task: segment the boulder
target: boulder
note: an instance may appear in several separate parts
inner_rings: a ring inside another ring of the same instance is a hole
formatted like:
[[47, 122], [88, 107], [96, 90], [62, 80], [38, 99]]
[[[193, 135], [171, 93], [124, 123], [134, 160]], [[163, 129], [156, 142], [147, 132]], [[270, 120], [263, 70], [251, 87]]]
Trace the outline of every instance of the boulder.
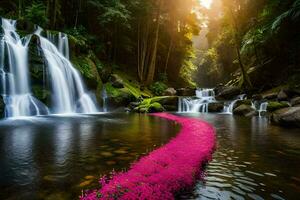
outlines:
[[233, 109], [234, 109], [242, 105], [247, 105], [251, 106], [252, 105], [252, 101], [247, 99], [245, 100], [240, 100], [236, 101], [236, 102], [233, 107]]
[[274, 123], [284, 126], [295, 126], [300, 127], [300, 107], [288, 107], [290, 108], [285, 108], [278, 110], [274, 113], [273, 112], [272, 118], [271, 118]]
[[284, 101], [288, 100], [288, 96], [286, 92], [284, 91], [286, 90], [282, 90], [278, 93], [277, 98], [279, 101]]
[[0, 119], [4, 117], [5, 113], [5, 104], [3, 100], [3, 98], [0, 94]]
[[174, 88], [169, 88], [167, 89], [163, 92], [163, 96], [176, 96], [177, 92]]
[[17, 22], [16, 27], [19, 32], [21, 31], [24, 34], [29, 34], [33, 33], [36, 29], [35, 25], [33, 23], [23, 19], [19, 19]]
[[222, 112], [224, 108], [224, 103], [218, 102], [212, 102], [214, 103], [209, 103], [208, 108], [208, 112], [212, 112], [214, 113], [218, 112]]
[[220, 88], [217, 94], [217, 98], [222, 99], [230, 100], [235, 98], [235, 97], [241, 93], [241, 91], [239, 87], [235, 86], [232, 86], [228, 87], [223, 87], [221, 90]]
[[252, 116], [256, 115], [256, 110], [249, 105], [248, 105], [242, 104], [244, 105], [241, 105], [234, 109], [233, 112], [234, 115], [245, 116], [249, 117]]
[[164, 106], [167, 105], [172, 106], [176, 106], [177, 108], [178, 104], [178, 97], [176, 96], [168, 96], [164, 97], [158, 98], [157, 102], [158, 102]]
[[291, 100], [291, 106], [293, 106], [300, 105], [300, 97], [296, 97], [292, 99]]
[[269, 112], [273, 112], [280, 109], [284, 108], [289, 107], [289, 104], [285, 102], [270, 101], [268, 102], [267, 111]]
[[122, 79], [117, 75], [116, 74], [112, 74], [110, 78], [110, 81], [113, 87], [118, 88], [124, 88], [124, 84]]
[[177, 95], [180, 96], [195, 96], [195, 90], [197, 89], [193, 88], [179, 88], [181, 89], [177, 89]]
[[255, 101], [261, 101], [263, 98], [264, 97], [260, 94], [254, 94], [253, 96], [252, 94], [252, 99]]
[[278, 94], [276, 92], [272, 92], [270, 93], [269, 93], [262, 95], [263, 99], [270, 100], [278, 99], [277, 98]]

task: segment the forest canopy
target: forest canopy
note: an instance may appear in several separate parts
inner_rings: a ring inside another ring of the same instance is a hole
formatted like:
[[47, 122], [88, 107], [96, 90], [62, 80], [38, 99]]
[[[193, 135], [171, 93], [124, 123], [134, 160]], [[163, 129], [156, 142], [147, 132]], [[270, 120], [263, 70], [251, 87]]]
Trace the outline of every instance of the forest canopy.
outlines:
[[194, 55], [192, 36], [198, 34], [200, 30], [199, 20], [193, 10], [199, 6], [199, 2], [195, 0], [176, 0], [172, 1], [162, 0], [148, 0], [150, 1], [136, 0], [131, 1], [125, 0], [20, 0], [17, 1], [5, 0], [0, 1], [0, 15], [4, 17], [22, 20], [27, 20], [39, 25], [46, 29], [65, 32], [73, 36], [79, 40], [83, 40], [94, 52], [100, 60], [111, 67], [134, 73], [139, 81], [144, 85], [149, 85], [156, 81], [168, 81], [185, 85], [192, 84], [191, 76], [187, 75], [191, 73], [195, 68], [192, 62]]
[[[285, 84], [287, 80], [292, 84], [298, 84], [299, 76], [299, 55], [300, 39], [299, 32], [300, 0], [267, 0], [259, 1], [237, 0], [214, 0], [210, 1], [192, 0], [151, 0], [147, 1], [139, 0], [35, 0], [20, 0], [16, 1], [2, 0], [0, 4], [0, 15], [7, 18], [30, 21], [41, 26], [46, 29], [66, 32], [77, 42], [87, 50], [79, 52], [91, 52], [110, 70], [120, 70], [133, 75], [144, 86], [150, 86], [154, 84], [163, 87], [162, 83], [171, 85], [175, 87], [190, 86], [213, 87], [221, 83], [229, 85], [236, 85], [247, 90], [263, 90]], [[197, 43], [206, 48], [196, 49]], [[195, 37], [200, 33], [200, 40], [195, 41]]]

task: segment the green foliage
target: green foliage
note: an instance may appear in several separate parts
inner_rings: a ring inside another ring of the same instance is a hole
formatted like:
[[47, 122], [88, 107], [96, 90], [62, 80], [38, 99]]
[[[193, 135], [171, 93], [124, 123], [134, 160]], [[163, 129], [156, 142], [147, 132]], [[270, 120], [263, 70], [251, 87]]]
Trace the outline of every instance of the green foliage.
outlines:
[[296, 0], [293, 4], [291, 8], [286, 11], [276, 18], [274, 22], [272, 24], [272, 28], [271, 26], [272, 31], [277, 31], [284, 22], [288, 20], [295, 21], [299, 21], [300, 19], [300, 0]]
[[37, 2], [33, 2], [30, 6], [26, 7], [25, 12], [25, 19], [26, 19], [34, 23], [43, 27], [47, 26], [48, 20], [46, 12], [46, 8], [44, 4], [42, 3]]
[[163, 106], [156, 100], [152, 98], [153, 99], [149, 98], [151, 99], [146, 99], [141, 102], [142, 103], [133, 110], [136, 112], [144, 113], [153, 112], [163, 112], [165, 110]]
[[149, 86], [150, 89], [153, 93], [154, 94], [157, 96], [161, 96], [163, 93], [168, 87], [165, 83], [161, 82], [156, 82]]

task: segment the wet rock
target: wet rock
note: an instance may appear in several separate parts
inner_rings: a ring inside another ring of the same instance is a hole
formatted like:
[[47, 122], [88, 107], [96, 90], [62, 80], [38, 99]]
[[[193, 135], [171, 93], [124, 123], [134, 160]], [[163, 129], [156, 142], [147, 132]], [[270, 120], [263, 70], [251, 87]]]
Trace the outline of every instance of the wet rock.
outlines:
[[91, 175], [88, 175], [84, 177], [84, 179], [89, 180], [95, 179], [95, 177]]
[[213, 102], [215, 103], [210, 103], [208, 106], [208, 112], [222, 112], [224, 108], [224, 103], [220, 102]]
[[263, 98], [264, 97], [260, 94], [254, 94], [253, 96], [252, 94], [252, 99], [255, 101], [261, 101]]
[[164, 97], [158, 100], [157, 102], [161, 104], [161, 105], [165, 107], [165, 106], [169, 105], [167, 106], [176, 106], [177, 108], [178, 104], [178, 97], [176, 96], [166, 96], [168, 97]]
[[163, 92], [163, 96], [176, 96], [177, 92], [174, 88], [169, 88], [167, 89]]
[[130, 102], [129, 106], [132, 110], [133, 109], [141, 104], [139, 103], [141, 102]]
[[17, 23], [16, 27], [18, 31], [23, 32], [21, 33], [22, 37], [24, 35], [33, 33], [36, 29], [34, 24], [33, 23], [26, 20], [20, 19], [17, 22]]
[[148, 111], [148, 112], [152, 113], [159, 112], [164, 112], [165, 110], [165, 109], [160, 103], [156, 102], [154, 103], [152, 103], [149, 108]]
[[233, 112], [234, 115], [245, 116], [249, 117], [251, 116], [255, 116], [256, 114], [256, 110], [249, 105], [242, 104], [244, 105], [241, 105], [234, 109]]
[[88, 180], [81, 182], [79, 185], [79, 187], [85, 187], [89, 185], [94, 181], [92, 180]]
[[288, 96], [286, 92], [284, 91], [286, 90], [282, 90], [278, 93], [277, 98], [279, 101], [284, 101], [288, 100]]
[[269, 112], [273, 112], [280, 109], [284, 108], [289, 107], [289, 104], [285, 102], [270, 101], [269, 103], [268, 101], [267, 111]]
[[293, 106], [300, 105], [300, 97], [296, 97], [292, 99], [291, 100], [291, 105]]
[[274, 113], [273, 112], [272, 119], [271, 117], [273, 123], [278, 124], [283, 126], [294, 127], [292, 126], [299, 127], [300, 127], [300, 107], [288, 107], [290, 108], [285, 108], [278, 110]]
[[273, 93], [268, 93], [263, 95], [263, 99], [270, 100], [278, 99], [277, 98], [278, 94], [275, 92], [271, 92]]
[[181, 89], [177, 89], [177, 95], [180, 96], [195, 96], [195, 93], [196, 89], [194, 88], [179, 88]]
[[247, 105], [251, 106], [252, 105], [252, 101], [247, 99], [248, 100], [238, 100], [234, 105], [233, 109], [234, 109], [242, 105]]
[[114, 152], [114, 153], [119, 154], [127, 154], [128, 152], [122, 149], [120, 149], [115, 151]]
[[165, 110], [168, 111], [173, 112], [178, 111], [178, 106], [168, 105], [164, 105]]
[[221, 90], [220, 88], [217, 94], [217, 98], [222, 99], [230, 99], [230, 100], [235, 98], [235, 97], [241, 93], [241, 91], [239, 87], [235, 86], [232, 86], [228, 87], [223, 87]]
[[3, 98], [0, 94], [0, 119], [3, 118], [4, 118], [5, 114], [5, 104], [3, 100]]
[[106, 164], [109, 165], [116, 165], [116, 161], [107, 161]]
[[110, 78], [110, 82], [111, 82], [113, 87], [118, 88], [124, 88], [124, 84], [122, 79], [117, 75], [116, 74], [112, 74]]
[[110, 152], [101, 152], [100, 155], [106, 157], [112, 157], [114, 155]]

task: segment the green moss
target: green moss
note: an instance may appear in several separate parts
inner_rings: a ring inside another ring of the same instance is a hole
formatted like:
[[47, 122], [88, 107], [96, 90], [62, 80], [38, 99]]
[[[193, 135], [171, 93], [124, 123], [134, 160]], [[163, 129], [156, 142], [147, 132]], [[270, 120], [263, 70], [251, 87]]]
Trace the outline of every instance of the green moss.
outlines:
[[267, 111], [272, 112], [273, 112], [279, 109], [289, 107], [289, 104], [284, 102], [280, 102], [270, 101], [272, 102], [268, 102], [268, 104]]
[[48, 100], [51, 94], [51, 92], [47, 90], [45, 90], [42, 86], [36, 85], [35, 84], [32, 88], [33, 94], [36, 98], [47, 105], [48, 105]]
[[131, 76], [120, 71], [117, 71], [116, 73], [122, 80], [124, 84], [124, 88], [122, 90], [131, 94], [137, 99], [141, 97], [145, 97], [148, 98], [152, 96], [153, 96], [151, 92], [151, 91], [146, 88], [142, 89], [139, 83], [132, 77]]
[[92, 68], [92, 65], [95, 65], [93, 61], [88, 57], [85, 57], [81, 56], [73, 59], [72, 61], [75, 66], [80, 72], [83, 76], [89, 79], [96, 79], [95, 73], [94, 75]]
[[143, 113], [154, 112], [163, 112], [165, 110], [163, 106], [160, 103], [156, 102], [151, 102], [151, 99], [147, 99], [142, 102], [141, 103], [139, 106], [134, 109], [137, 112]]

